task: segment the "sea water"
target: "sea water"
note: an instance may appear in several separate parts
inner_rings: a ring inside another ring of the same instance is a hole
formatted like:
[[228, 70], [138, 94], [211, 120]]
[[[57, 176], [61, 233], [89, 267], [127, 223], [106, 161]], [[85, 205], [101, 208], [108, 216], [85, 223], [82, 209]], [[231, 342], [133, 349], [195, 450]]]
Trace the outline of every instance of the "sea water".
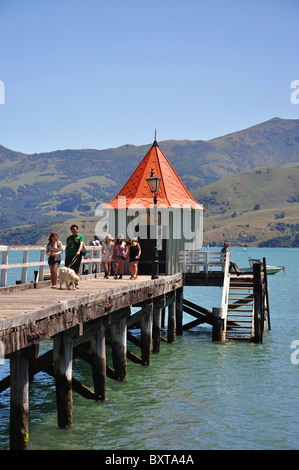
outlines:
[[[211, 342], [211, 327], [207, 325], [198, 326], [176, 338], [175, 344], [161, 343], [161, 353], [152, 355], [151, 366], [143, 366], [127, 361], [127, 383], [119, 383], [107, 378], [107, 400], [103, 403], [85, 399], [73, 393], [73, 428], [64, 430], [58, 429], [54, 382], [52, 378], [43, 373], [37, 374], [30, 386], [29, 435], [29, 449], [58, 450], [190, 450], [258, 450], [290, 450], [299, 448], [299, 402], [298, 397], [299, 355], [298, 265], [299, 249], [291, 249], [231, 248], [232, 258], [240, 266], [248, 266], [248, 257], [260, 258], [265, 257], [268, 265], [285, 265], [285, 271], [268, 277], [271, 327], [265, 331], [262, 344], [233, 341], [222, 344]], [[220, 305], [221, 287], [184, 287], [184, 297], [208, 309]], [[9, 449], [9, 389], [1, 394], [0, 417], [1, 449]], [[80, 360], [73, 360], [73, 376], [92, 389], [91, 367]], [[0, 379], [9, 374], [9, 364], [7, 360], [0, 367]], [[137, 354], [141, 352], [128, 342], [129, 349]], [[107, 363], [112, 365], [110, 351], [107, 347]], [[184, 324], [194, 318], [184, 314]]]

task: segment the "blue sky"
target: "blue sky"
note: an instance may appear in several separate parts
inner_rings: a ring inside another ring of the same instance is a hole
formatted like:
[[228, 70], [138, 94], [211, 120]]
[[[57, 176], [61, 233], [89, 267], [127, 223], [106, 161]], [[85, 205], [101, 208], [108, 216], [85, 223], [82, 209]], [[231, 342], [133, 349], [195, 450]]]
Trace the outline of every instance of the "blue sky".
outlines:
[[26, 153], [36, 153], [67, 149], [93, 148], [100, 149], [129, 144], [139, 145], [151, 143], [157, 128], [157, 140], [177, 139], [206, 140], [249, 127], [272, 118], [299, 119], [299, 104], [291, 104], [291, 83], [299, 78], [299, 0], [213, 0], [150, 0], [0, 0], [0, 80], [5, 86], [4, 104], [0, 104], [0, 145]]

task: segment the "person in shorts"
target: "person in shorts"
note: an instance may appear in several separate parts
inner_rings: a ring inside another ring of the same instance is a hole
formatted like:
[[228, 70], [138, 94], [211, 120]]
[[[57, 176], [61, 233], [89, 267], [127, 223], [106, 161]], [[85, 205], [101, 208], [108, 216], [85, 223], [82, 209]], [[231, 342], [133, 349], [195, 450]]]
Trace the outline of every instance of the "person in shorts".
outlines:
[[138, 273], [138, 263], [140, 259], [141, 252], [141, 248], [137, 238], [132, 238], [130, 243], [128, 252], [129, 256], [129, 264], [131, 275], [130, 279], [137, 279]]
[[[84, 245], [84, 239], [83, 235], [79, 234], [78, 231], [79, 229], [77, 225], [73, 224], [70, 228], [72, 235], [68, 236], [66, 242], [66, 251], [65, 266], [70, 268], [74, 270], [77, 275], [79, 275], [79, 271], [82, 257], [81, 251]], [[78, 288], [78, 286], [75, 287]]]
[[109, 279], [111, 268], [112, 261], [113, 257], [113, 248], [112, 235], [108, 234], [102, 244], [102, 270], [103, 270], [105, 274], [104, 278]]
[[122, 277], [124, 270], [124, 262], [126, 258], [127, 254], [127, 250], [126, 245], [124, 241], [124, 235], [122, 233], [118, 234], [118, 235], [113, 247], [113, 259], [115, 267], [115, 272], [114, 279], [117, 279], [118, 267], [119, 265], [120, 267], [119, 279], [122, 279]]
[[63, 251], [62, 243], [58, 239], [58, 235], [56, 232], [52, 232], [49, 237], [47, 246], [46, 247], [46, 254], [48, 257], [48, 263], [50, 268], [52, 288], [56, 288], [57, 280], [57, 271], [61, 261], [61, 255]]

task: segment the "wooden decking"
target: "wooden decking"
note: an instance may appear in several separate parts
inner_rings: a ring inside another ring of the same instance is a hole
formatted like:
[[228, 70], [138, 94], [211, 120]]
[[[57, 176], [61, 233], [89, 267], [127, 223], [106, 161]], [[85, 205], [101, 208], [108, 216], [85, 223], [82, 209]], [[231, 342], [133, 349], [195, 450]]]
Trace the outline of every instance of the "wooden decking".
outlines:
[[122, 280], [104, 279], [103, 274], [97, 274], [96, 279], [94, 275], [82, 276], [79, 285], [79, 289], [71, 290], [57, 288], [52, 290], [49, 282], [37, 283], [37, 289], [31, 284], [0, 288], [0, 340], [4, 346], [6, 356], [34, 343], [77, 326], [83, 328], [84, 323], [107, 316], [107, 322], [112, 322], [112, 313], [125, 308], [140, 304], [145, 301], [171, 292], [177, 287], [182, 286], [182, 275], [164, 276], [152, 281], [150, 276], [139, 276], [137, 280], [129, 280], [129, 276], [124, 275]]
[[71, 302], [86, 296], [97, 295], [109, 291], [112, 295], [119, 289], [136, 288], [136, 286], [143, 286], [146, 281], [150, 281], [151, 276], [140, 276], [135, 280], [129, 280], [129, 276], [123, 276], [123, 279], [113, 279], [113, 277], [105, 280], [103, 272], [96, 277], [93, 275], [81, 276], [79, 285], [79, 289], [69, 290], [63, 285], [61, 290], [59, 287], [59, 281], [56, 289], [52, 289], [49, 281], [45, 281], [37, 284], [37, 288], [34, 288], [34, 284], [19, 285], [0, 288], [0, 326], [2, 319], [19, 315], [27, 314], [37, 309], [53, 306], [62, 301]]
[[[224, 279], [224, 273], [220, 271], [212, 271], [207, 273], [201, 272], [190, 272], [184, 274], [184, 286], [208, 286], [212, 287], [215, 286], [222, 287]], [[241, 272], [239, 276], [231, 272], [231, 277], [239, 279], [241, 281], [251, 280], [253, 276], [252, 274], [244, 273]]]

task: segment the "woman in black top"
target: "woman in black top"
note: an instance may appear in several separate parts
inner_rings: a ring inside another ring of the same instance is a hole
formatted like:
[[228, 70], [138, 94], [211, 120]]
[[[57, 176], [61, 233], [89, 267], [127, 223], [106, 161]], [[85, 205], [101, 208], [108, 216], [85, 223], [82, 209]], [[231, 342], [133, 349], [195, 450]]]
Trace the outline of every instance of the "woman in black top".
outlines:
[[137, 238], [133, 238], [129, 247], [129, 263], [131, 275], [131, 279], [136, 279], [138, 274], [138, 262], [140, 258], [141, 253], [141, 249], [140, 245], [137, 241]]
[[50, 269], [52, 288], [56, 288], [57, 278], [57, 271], [61, 261], [61, 255], [63, 251], [62, 243], [58, 240], [58, 235], [56, 232], [52, 232], [49, 237], [47, 246], [46, 247], [46, 253], [48, 256], [48, 262]]

